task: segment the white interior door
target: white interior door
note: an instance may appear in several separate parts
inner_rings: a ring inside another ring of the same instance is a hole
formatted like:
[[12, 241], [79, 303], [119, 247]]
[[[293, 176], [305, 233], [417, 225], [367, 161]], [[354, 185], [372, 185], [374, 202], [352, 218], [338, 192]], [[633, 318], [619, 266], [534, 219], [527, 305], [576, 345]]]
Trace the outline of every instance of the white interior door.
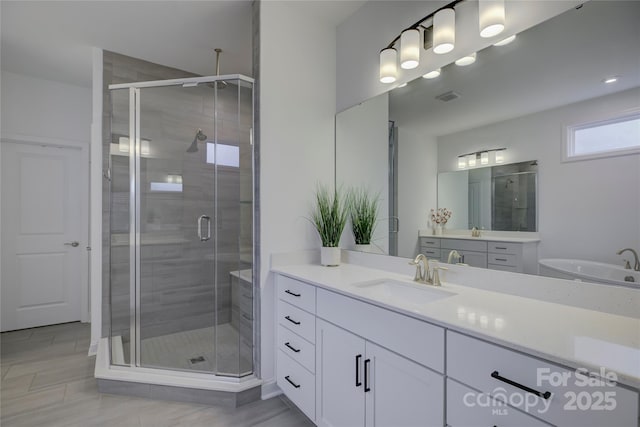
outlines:
[[58, 147], [2, 142], [1, 187], [2, 195], [1, 219], [2, 245], [1, 268], [1, 329], [4, 331], [81, 320], [81, 283], [83, 263], [87, 242], [81, 240], [84, 235], [82, 212], [82, 184], [77, 171], [81, 170], [81, 149]]

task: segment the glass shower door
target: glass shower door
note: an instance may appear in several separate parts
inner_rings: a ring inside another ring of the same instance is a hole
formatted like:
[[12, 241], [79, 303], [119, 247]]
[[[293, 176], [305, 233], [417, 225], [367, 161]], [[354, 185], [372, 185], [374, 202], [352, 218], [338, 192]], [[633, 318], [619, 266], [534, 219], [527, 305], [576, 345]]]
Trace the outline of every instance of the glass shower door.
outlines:
[[[124, 348], [121, 365], [212, 373], [237, 377], [253, 373], [253, 149], [251, 140], [253, 85], [235, 80], [223, 83], [201, 83], [197, 85], [141, 87], [129, 90], [130, 127], [123, 138], [131, 137], [130, 156], [120, 159], [123, 164], [117, 182], [130, 182], [129, 188], [123, 184], [123, 194], [129, 197], [125, 214], [130, 214], [126, 229], [129, 233], [124, 244], [130, 252], [128, 263], [130, 294], [127, 299], [132, 309], [118, 324]], [[126, 321], [130, 321], [130, 332], [124, 331]]]

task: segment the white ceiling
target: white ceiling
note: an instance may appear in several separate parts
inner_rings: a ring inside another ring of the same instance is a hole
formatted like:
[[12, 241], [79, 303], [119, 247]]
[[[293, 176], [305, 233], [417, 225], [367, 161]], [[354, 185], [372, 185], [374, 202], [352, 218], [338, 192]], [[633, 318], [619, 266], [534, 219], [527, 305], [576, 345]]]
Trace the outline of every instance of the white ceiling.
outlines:
[[[14, 1], [2, 0], [0, 4], [1, 24], [1, 70], [88, 87], [91, 87], [91, 47], [97, 47], [203, 75], [215, 74], [215, 48], [222, 48], [220, 74], [252, 74], [251, 33], [251, 0], [201, 1], [51, 1]], [[299, 9], [302, 14], [335, 26], [362, 5], [365, 1], [290, 1], [291, 6]]]
[[[640, 87], [640, 2], [634, 1], [590, 1], [578, 10], [572, 9], [520, 34], [513, 44], [502, 47], [490, 47], [479, 52], [476, 63], [466, 67], [451, 65], [444, 67], [439, 78], [431, 80], [419, 78], [411, 82], [405, 87], [392, 90], [390, 94], [391, 119], [403, 124], [420, 123], [428, 128], [430, 134], [439, 136], [496, 122], [634, 87]], [[436, 96], [451, 90], [460, 94], [460, 98], [446, 103], [435, 99]], [[619, 81], [611, 85], [604, 85], [601, 80], [610, 75], [620, 75]]]

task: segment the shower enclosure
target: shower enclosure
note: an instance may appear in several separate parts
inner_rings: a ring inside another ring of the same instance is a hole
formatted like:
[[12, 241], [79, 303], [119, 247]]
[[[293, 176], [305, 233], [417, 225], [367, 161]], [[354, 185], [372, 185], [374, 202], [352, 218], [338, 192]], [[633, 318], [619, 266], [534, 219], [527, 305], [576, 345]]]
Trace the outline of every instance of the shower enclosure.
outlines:
[[253, 179], [254, 162], [252, 138], [253, 110], [253, 79], [234, 75], [110, 85], [111, 116], [109, 249], [110, 253], [110, 281], [109, 292], [110, 321], [108, 338], [110, 365], [136, 369], [145, 368], [213, 374], [223, 377], [243, 377], [253, 373], [254, 311], [253, 297], [254, 237]]

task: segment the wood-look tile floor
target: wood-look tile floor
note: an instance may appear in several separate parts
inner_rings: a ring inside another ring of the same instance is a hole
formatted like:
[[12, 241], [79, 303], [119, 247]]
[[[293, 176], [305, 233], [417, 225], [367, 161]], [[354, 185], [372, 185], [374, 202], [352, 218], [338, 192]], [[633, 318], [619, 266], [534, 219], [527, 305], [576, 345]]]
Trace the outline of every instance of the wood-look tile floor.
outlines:
[[163, 401], [99, 393], [93, 374], [95, 357], [87, 357], [90, 329], [88, 324], [71, 323], [4, 333], [0, 335], [0, 363], [1, 371], [0, 394], [0, 423], [3, 427], [54, 426], [72, 427], [103, 426], [167, 427], [172, 426], [202, 426], [221, 427], [225, 426], [304, 427], [313, 425], [299, 410], [289, 402], [278, 397], [248, 404], [236, 409], [232, 408]]

